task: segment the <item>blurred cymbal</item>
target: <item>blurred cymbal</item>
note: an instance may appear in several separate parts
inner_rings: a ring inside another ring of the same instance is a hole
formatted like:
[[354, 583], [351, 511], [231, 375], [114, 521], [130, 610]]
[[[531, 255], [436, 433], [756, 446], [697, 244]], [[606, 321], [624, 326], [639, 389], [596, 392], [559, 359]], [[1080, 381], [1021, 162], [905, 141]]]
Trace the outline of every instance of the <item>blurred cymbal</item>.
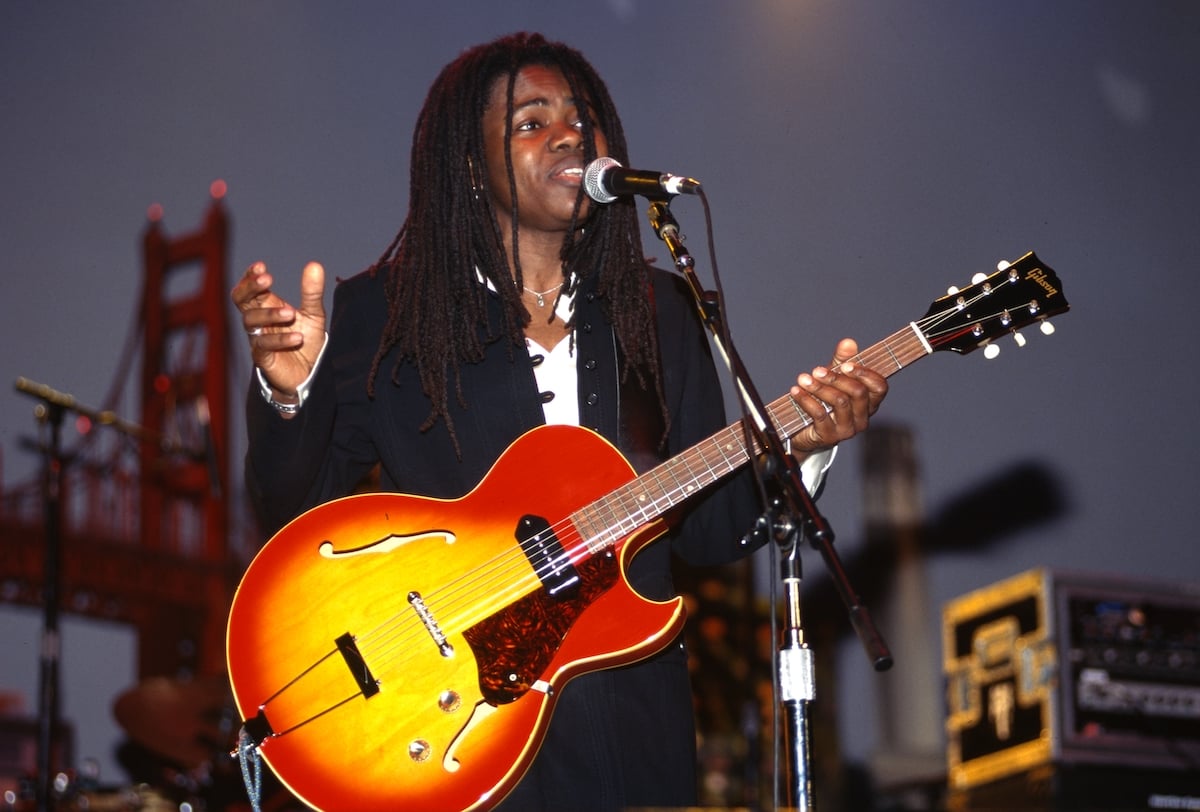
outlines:
[[187, 768], [193, 768], [208, 762], [217, 754], [231, 749], [235, 738], [232, 728], [233, 702], [227, 679], [222, 675], [183, 680], [160, 677], [147, 679], [117, 698], [113, 710], [117, 722], [134, 741], [158, 755], [165, 757]]

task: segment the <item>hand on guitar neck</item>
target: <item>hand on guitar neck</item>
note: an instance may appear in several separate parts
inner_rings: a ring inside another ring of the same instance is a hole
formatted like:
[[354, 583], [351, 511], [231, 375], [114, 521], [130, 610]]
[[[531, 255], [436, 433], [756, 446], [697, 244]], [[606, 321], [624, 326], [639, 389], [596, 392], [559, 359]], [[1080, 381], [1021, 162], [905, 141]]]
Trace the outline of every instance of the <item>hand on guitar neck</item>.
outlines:
[[847, 338], [838, 342], [831, 365], [815, 367], [810, 373], [801, 373], [790, 391], [792, 398], [813, 421], [790, 439], [792, 452], [800, 461], [812, 453], [829, 449], [865, 430], [871, 417], [878, 409], [889, 389], [886, 378], [853, 359], [858, 355], [858, 345], [853, 339]]

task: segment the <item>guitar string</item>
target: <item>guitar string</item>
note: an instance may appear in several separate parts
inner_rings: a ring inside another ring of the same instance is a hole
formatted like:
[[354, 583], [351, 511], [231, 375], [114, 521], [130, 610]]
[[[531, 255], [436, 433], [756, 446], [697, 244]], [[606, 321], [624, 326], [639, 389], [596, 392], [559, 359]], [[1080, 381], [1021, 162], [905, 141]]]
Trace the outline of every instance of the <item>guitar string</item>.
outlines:
[[[477, 594], [491, 595], [494, 603], [497, 595], [492, 585], [497, 582], [510, 584], [508, 592], [519, 596], [536, 590], [544, 573], [534, 570], [531, 575], [523, 547], [520, 542], [516, 549], [510, 548], [496, 556], [490, 566], [479, 568], [459, 580], [466, 590], [453, 590], [443, 596], [440, 589], [423, 598], [437, 618], [443, 633], [451, 636], [457, 633], [455, 628], [467, 628], [479, 620], [453, 615], [464, 600], [469, 607]], [[712, 465], [704, 456], [704, 449], [715, 443], [700, 443], [699, 453], [687, 453], [656, 468], [635, 482], [644, 481], [647, 476], [661, 480], [664, 473], [674, 479], [674, 487], [662, 489], [662, 495], [651, 504], [656, 508], [655, 517], [665, 511], [656, 504], [665, 502], [669, 507], [689, 497], [688, 489], [695, 490], [695, 486], [680, 483], [677, 473], [680, 461], [687, 463], [698, 457], [711, 472]], [[592, 540], [608, 537], [618, 539], [628, 534], [621, 526], [621, 522], [603, 521], [600, 532], [593, 531]], [[811, 419], [786, 420], [773, 414], [788, 437], [804, 429]], [[581, 543], [563, 546], [568, 558], [589, 553], [592, 547], [587, 537], [580, 534]], [[413, 637], [428, 636], [424, 624], [413, 621], [411, 635], [392, 641], [402, 648]], [[622, 495], [630, 492], [632, 486], [626, 485], [598, 501], [607, 508], [609, 503], [621, 501]], [[390, 642], [386, 638], [359, 642], [364, 648], [369, 644], [372, 651], [384, 651], [379, 647]], [[633, 497], [638, 512], [643, 513], [643, 522], [633, 522], [632, 531], [646, 523], [646, 504]], [[565, 535], [573, 522], [568, 520], [551, 527], [560, 536]], [[786, 395], [772, 406], [789, 405], [805, 418], [791, 398]], [[524, 570], [524, 577], [514, 582], [510, 580], [513, 569]], [[864, 352], [856, 359], [870, 366], [874, 365]], [[889, 348], [880, 358], [895, 357], [895, 352]], [[500, 606], [505, 605], [504, 593], [500, 593]], [[475, 573], [487, 573], [482, 580]]]
[[[696, 485], [681, 481], [678, 474], [681, 466], [691, 467], [694, 459], [700, 461], [712, 479], [716, 478], [712, 462], [707, 459], [703, 451], [714, 443], [703, 443], [698, 453], [692, 452], [658, 467], [634, 482], [658, 481], [660, 495], [648, 504], [632, 494], [632, 485], [625, 486], [551, 527], [564, 543], [565, 558], [574, 559], [588, 555], [598, 543], [605, 548], [664, 512], [663, 504], [669, 507], [687, 498]], [[493, 603], [497, 602], [494, 583], [508, 583], [510, 592], [519, 595], [534, 591], [541, 585], [544, 572], [529, 569], [523, 546], [519, 545], [496, 556], [491, 567], [476, 569], [454, 586], [467, 585], [461, 589], [439, 590], [425, 597], [426, 604], [437, 618], [443, 633], [454, 634], [457, 628], [473, 626], [471, 617], [461, 617], [455, 614], [460, 608], [471, 609], [478, 595], [489, 595]], [[411, 634], [360, 641], [360, 647], [369, 647], [371, 656], [381, 656], [391, 642], [401, 649], [415, 636], [428, 635], [422, 624], [413, 622]], [[618, 517], [621, 512], [612, 510], [614, 502], [636, 506], [622, 512], [642, 514], [642, 521], [632, 520], [627, 531]], [[723, 464], [725, 474], [745, 461], [744, 456], [737, 465]], [[576, 525], [593, 524], [589, 533]], [[503, 592], [498, 605], [505, 605]], [[665, 487], [660, 484], [665, 480], [671, 484]], [[600, 526], [598, 531], [594, 526], [598, 520]]]
[[[475, 593], [494, 594], [493, 583], [509, 583], [512, 593], [519, 595], [535, 591], [541, 584], [545, 572], [535, 569], [530, 576], [529, 563], [522, 543], [518, 549], [508, 548], [499, 554], [486, 566], [467, 573], [467, 577], [458, 583], [467, 585], [467, 591], [452, 589], [444, 594], [444, 590], [425, 596], [426, 603], [434, 612], [444, 632], [457, 626], [471, 626], [472, 618], [459, 618], [447, 613], [457, 610], [456, 598], [461, 596], [470, 604], [475, 598]], [[552, 528], [564, 543], [564, 557], [577, 560], [588, 555], [596, 545], [596, 540], [604, 536], [619, 536], [612, 523], [602, 521], [600, 532], [593, 531], [590, 539], [582, 527], [573, 531], [573, 526], [595, 521], [587, 516], [589, 511], [581, 511]], [[637, 506], [628, 512], [639, 512], [643, 514], [643, 521], [633, 521], [631, 529], [635, 529], [663, 511], [661, 507], [653, 516], [647, 517], [644, 502], [628, 496], [632, 486], [626, 486], [609, 495], [599, 504], [623, 501]], [[679, 460], [674, 460], [673, 465], [661, 467], [652, 473], [661, 479], [664, 470], [676, 479], [675, 490], [667, 489], [658, 501], [665, 501], [670, 506], [686, 497], [685, 487], [679, 483], [675, 471], [679, 466]], [[685, 462], [698, 458], [711, 470], [712, 465], [703, 454], [692, 454], [681, 459]], [[515, 567], [524, 578], [512, 583], [510, 577]], [[582, 545], [569, 541], [574, 536], [581, 537]], [[550, 560], [545, 566], [553, 568], [559, 562]], [[605, 512], [593, 507], [590, 512], [596, 514]], [[734, 468], [726, 463], [724, 474]], [[483, 579], [474, 573], [487, 573]]]
[[[740, 436], [740, 425], [734, 424], [676, 458], [669, 460], [642, 476], [591, 504], [571, 513], [551, 527], [561, 537], [579, 539], [564, 546], [568, 559], [575, 560], [577, 555], [585, 558], [597, 550], [614, 546], [631, 533], [657, 517], [679, 501], [690, 497], [676, 475], [678, 461], [690, 466], [690, 460], [698, 458], [708, 470], [710, 478], [715, 472], [705, 454], [707, 449], [716, 450], [727, 470], [738, 468], [748, 456], [731, 465], [719, 439], [723, 435]], [[361, 651], [380, 651], [386, 658], [387, 650], [411, 652], [415, 647], [405, 641], [429, 635], [423, 624], [415, 621], [412, 612], [402, 611], [364, 635]], [[907, 330], [903, 329], [856, 356], [854, 360], [872, 368], [880, 368], [883, 361], [890, 361], [898, 371], [930, 351]], [[537, 589], [544, 573], [535, 571], [531, 577], [524, 549], [527, 539], [493, 557], [494, 561], [502, 562], [510, 569], [517, 568], [525, 573], [510, 590], [519, 595], [529, 593]], [[811, 420], [788, 395], [770, 404], [772, 419], [777, 421], [785, 436], [792, 436], [807, 426]], [[935, 341], [943, 334], [934, 332], [932, 327], [943, 324], [987, 293], [983, 293], [966, 303], [924, 317], [913, 324], [926, 342]], [[470, 572], [458, 579], [458, 586], [450, 591], [449, 596], [458, 603], [474, 601], [472, 586], [478, 586], [480, 579]], [[634, 486], [651, 480], [659, 482], [660, 498], [650, 503], [658, 511], [647, 515], [645, 503], [634, 492]], [[371, 638], [406, 617], [408, 622], [400, 622], [401, 644], [394, 647], [373, 646]], [[624, 513], [641, 512], [642, 520], [610, 521], [620, 513], [611, 513], [608, 521], [601, 514], [624, 500], [626, 506]], [[449, 638], [457, 633], [456, 628], [467, 628], [479, 620], [466, 617], [448, 620], [443, 629]], [[663, 471], [670, 473], [679, 493], [660, 487]], [[584, 533], [582, 526], [585, 521], [591, 523], [600, 519], [600, 530], [591, 529], [590, 534]], [[796, 413], [794, 419], [786, 419], [779, 414], [781, 404], [785, 412], [789, 404]], [[974, 320], [978, 323], [996, 318], [997, 313]], [[1030, 301], [1030, 315], [1036, 315], [1036, 299]], [[475, 569], [476, 574], [489, 572], [488, 566]], [[410, 630], [406, 638], [402, 632], [406, 625]], [[905, 355], [903, 361], [897, 354], [898, 349]], [[382, 663], [375, 667], [387, 669], [387, 665]], [[666, 508], [659, 507], [657, 503], [666, 503]], [[629, 503], [635, 506], [632, 512], [628, 507]], [[626, 522], [630, 525], [628, 530], [623, 529]], [[605, 539], [604, 543], [597, 546], [600, 539]]]
[[[688, 450], [550, 526], [556, 536], [579, 539], [563, 546], [566, 560], [580, 560], [609, 547], [656, 518], [698, 489], [695, 483], [679, 482], [677, 469], [697, 459], [712, 473], [712, 465], [705, 455], [705, 449], [720, 448], [720, 444], [711, 438]], [[489, 603], [507, 607], [509, 594], [520, 597], [536, 591], [545, 576], [561, 563], [561, 558], [546, 562], [541, 568], [529, 569], [525, 546], [533, 538], [527, 538], [493, 557], [492, 561], [464, 574], [454, 581], [423, 598], [437, 620], [443, 634], [451, 638], [492, 613], [484, 609], [474, 608], [479, 595], [489, 595]], [[926, 353], [924, 348], [904, 362], [899, 361], [891, 342], [906, 335], [907, 327], [856, 356], [855, 361], [874, 369], [886, 360], [900, 369]], [[812, 423], [789, 395], [771, 403], [773, 419], [777, 420], [785, 436], [792, 436]], [[411, 639], [430, 635], [424, 625], [402, 609], [396, 616], [409, 615], [411, 632], [398, 640], [387, 636], [375, 641], [375, 635], [386, 630], [387, 622], [362, 636], [368, 638], [359, 645], [368, 646], [380, 656], [387, 651], [379, 647], [390, 642], [400, 649], [408, 648]], [[654, 510], [648, 515], [646, 503], [633, 494], [633, 484], [660, 479], [665, 472], [676, 482], [674, 488], [660, 488], [661, 496], [650, 503]], [[600, 505], [607, 509], [623, 500], [627, 506], [625, 513], [641, 512], [642, 521], [633, 520], [628, 531], [620, 521], [590, 519], [588, 514], [600, 513]], [[964, 308], [952, 307], [916, 322], [925, 338], [937, 338], [929, 329], [953, 317]], [[578, 520], [601, 520], [601, 530], [585, 534], [577, 528]], [[796, 420], [785, 420], [775, 413], [781, 404], [785, 409], [789, 405], [799, 413]], [[496, 592], [495, 583], [507, 584], [507, 590]], [[986, 295], [981, 292], [971, 303]], [[918, 343], [910, 335], [908, 343]], [[628, 509], [629, 504], [636, 506], [634, 512]], [[519, 575], [514, 581], [511, 577], [515, 571]], [[727, 432], [729, 427], [713, 437]]]
[[[896, 352], [890, 344], [891, 337], [875, 347], [857, 356], [855, 360], [860, 360], [873, 368], [875, 364], [864, 359], [875, 356], [868, 356], [872, 349], [877, 351], [877, 356], [880, 360], [890, 359], [897, 366], [897, 371], [923, 355], [928, 354], [929, 350], [922, 348], [920, 352], [915, 352], [909, 360], [903, 362], [897, 357]], [[797, 411], [798, 423], [794, 423], [790, 420], [786, 421], [786, 429], [784, 421], [780, 420], [781, 427], [787, 436], [801, 430], [811, 422], [807, 417], [801, 414], [796, 403], [789, 398], [785, 398], [775, 403], [786, 403], [790, 400], [790, 405]], [[588, 506], [570, 514], [571, 522], [559, 523], [559, 527], [569, 527], [578, 526]], [[936, 323], [940, 324], [953, 315], [949, 310], [922, 321], [929, 325]], [[705, 458], [702, 449], [699, 454], [691, 455], [693, 458], [698, 457], [709, 470], [710, 475], [714, 472], [709, 461]], [[587, 543], [588, 538], [594, 539], [602, 535], [594, 532], [589, 536], [580, 535], [586, 548], [590, 551], [591, 547]], [[665, 470], [670, 473], [676, 484], [679, 485], [676, 468], [666, 468]], [[709, 446], [720, 450], [720, 443], [702, 443], [701, 446]], [[614, 492], [613, 497], [623, 492], [629, 493], [629, 488], [621, 488]], [[643, 519], [646, 519], [645, 510], [640, 504], [635, 508], [643, 513]], [[934, 338], [935, 334], [928, 332], [926, 338]], [[581, 549], [576, 545], [572, 544], [571, 549]], [[902, 331], [891, 338], [904, 335]], [[779, 419], [773, 412], [772, 419]], [[634, 529], [640, 524], [635, 520]], [[620, 540], [621, 536], [617, 534], [616, 541]], [[646, 481], [643, 479], [638, 477], [638, 481]], [[608, 532], [613, 532], [610, 525]], [[686, 494], [680, 498], [687, 499]], [[674, 504], [670, 500], [667, 504]], [[520, 561], [520, 557], [517, 557], [516, 561]], [[956, 331], [961, 334], [963, 330]], [[609, 498], [605, 497], [601, 502]], [[497, 556], [498, 559], [505, 556]], [[332, 710], [336, 705], [328, 709]]]
[[[450, 589], [440, 589], [429, 595], [422, 596], [444, 633], [454, 634], [458, 628], [466, 628], [491, 613], [475, 606], [476, 595], [489, 595], [491, 603], [505, 604], [508, 593], [519, 596], [533, 592], [542, 585], [543, 569], [530, 569], [524, 546], [533, 539], [524, 539], [516, 548], [510, 547], [500, 553], [486, 566], [477, 568], [449, 585]], [[574, 526], [590, 520], [586, 511], [577, 511], [574, 520], [569, 516], [551, 528], [563, 544], [564, 558], [576, 560], [589, 555], [597, 539], [603, 536], [614, 537], [615, 533], [611, 522], [603, 523], [600, 532], [591, 532], [595, 538], [589, 539]], [[368, 635], [369, 639], [360, 641], [361, 648], [369, 646], [372, 651], [383, 651], [389, 642], [402, 646], [415, 636], [428, 635], [422, 623], [413, 623], [411, 634], [405, 635], [401, 629], [399, 639], [388, 629], [380, 629], [384, 635]], [[619, 489], [602, 501], [618, 501], [629, 486]], [[664, 499], [669, 505], [677, 501], [671, 490], [666, 490]], [[455, 615], [461, 609], [467, 611], [476, 608], [477, 617]], [[634, 522], [634, 527], [646, 523], [645, 508], [639, 504], [637, 511], [643, 513], [643, 522]], [[666, 469], [675, 477], [677, 491], [684, 491], [671, 467]], [[498, 592], [493, 584], [505, 584], [508, 592]], [[547, 562], [544, 567], [554, 568], [561, 559]], [[614, 539], [609, 537], [603, 544], [610, 545]]]
[[[530, 570], [528, 558], [525, 554], [525, 545], [531, 539], [523, 539], [517, 548], [508, 547], [485, 565], [470, 571], [456, 582], [452, 582], [448, 591], [444, 588], [423, 597], [443, 632], [455, 633], [455, 628], [466, 628], [491, 613], [474, 607], [477, 594], [489, 594], [492, 603], [504, 604], [506, 593], [497, 593], [493, 584], [505, 584], [508, 593], [518, 597], [532, 592], [542, 585], [542, 577], [547, 573], [538, 569]], [[577, 560], [587, 556], [596, 543], [579, 530], [573, 530], [575, 524], [583, 525], [588, 518], [586, 514], [577, 512], [573, 519], [569, 516], [552, 529], [563, 543], [565, 558]], [[413, 631], [397, 640], [393, 634], [362, 642], [363, 647], [369, 644], [378, 651], [389, 642], [403, 644], [415, 637], [429, 636], [422, 623], [412, 623]], [[476, 608], [476, 617], [467, 616], [461, 617], [452, 614], [465, 604], [468, 609]], [[592, 533], [597, 537], [614, 534], [611, 526], [602, 526], [599, 533]], [[624, 489], [619, 489], [607, 498], [611, 502], [618, 498]], [[545, 565], [553, 568], [560, 560], [552, 560]], [[571, 542], [574, 537], [581, 537], [582, 544]], [[667, 494], [668, 504], [678, 501]], [[380, 629], [388, 634], [394, 630]]]
[[[654, 469], [634, 482], [645, 482], [648, 478], [661, 481], [666, 474], [673, 481], [674, 487], [660, 488], [661, 496], [649, 503], [632, 495], [633, 484], [620, 488], [580, 513], [579, 519], [601, 520], [601, 529], [588, 535], [577, 530], [581, 543], [563, 545], [567, 559], [588, 555], [599, 539], [607, 546], [665, 512], [659, 503], [665, 503], [668, 508], [689, 497], [696, 487], [691, 481], [698, 477], [689, 473], [688, 483], [680, 482], [678, 474], [680, 467], [690, 467], [698, 460], [714, 480], [744, 463], [745, 456], [730, 466], [721, 443], [710, 441]], [[477, 594], [490, 594], [496, 603], [494, 583], [507, 583], [510, 587], [508, 591], [519, 596], [537, 590], [544, 572], [535, 570], [530, 574], [524, 548], [519, 544], [517, 549], [509, 548], [495, 557], [490, 566], [479, 568], [460, 581], [466, 590], [452, 590], [443, 596], [441, 589], [423, 598], [437, 618], [443, 633], [453, 635], [456, 627], [465, 628], [476, 623], [470, 617], [460, 618], [453, 614], [464, 600], [469, 607]], [[390, 641], [402, 647], [413, 638], [428, 635], [423, 623], [413, 622], [411, 634], [397, 639], [362, 640], [360, 645], [378, 651]], [[636, 506], [623, 512], [642, 514], [642, 521], [633, 520], [627, 532], [621, 523], [599, 514], [610, 512], [614, 501]], [[803, 419], [792, 422], [777, 414], [775, 418], [788, 436], [802, 430], [809, 421]], [[717, 448], [723, 471], [716, 475], [706, 450]], [[568, 529], [578, 522], [567, 520], [551, 528], [561, 537], [569, 533]], [[772, 406], [789, 405], [805, 418], [790, 397], [784, 396]], [[512, 582], [513, 571], [518, 568], [525, 576]], [[858, 359], [871, 365], [864, 354]], [[487, 573], [484, 578], [477, 577], [475, 573]], [[895, 353], [889, 349], [887, 355], [894, 357]], [[503, 593], [499, 604], [505, 605]], [[553, 567], [556, 562], [551, 561], [546, 566]], [[589, 519], [588, 512], [597, 516]]]
[[[713, 463], [704, 459], [703, 448], [713, 447], [717, 449], [727, 472], [741, 466], [746, 458], [730, 463], [719, 442], [710, 438], [710, 442], [700, 444], [693, 452], [665, 462], [636, 480], [642, 482], [652, 479], [659, 481], [661, 496], [650, 504], [657, 512], [648, 515], [645, 503], [635, 498], [636, 511], [642, 513], [643, 521], [633, 521], [629, 530], [625, 530], [621, 521], [613, 521], [612, 503], [622, 501], [632, 490], [632, 483], [617, 489], [596, 502], [573, 513], [553, 527], [562, 542], [564, 536], [578, 538], [578, 542], [569, 541], [564, 546], [567, 556], [588, 555], [598, 540], [609, 546], [688, 496], [688, 486], [681, 482], [677, 472], [682, 457], [700, 457], [715, 480]], [[495, 594], [487, 585], [494, 581], [509, 582], [508, 573], [519, 567], [520, 577], [510, 584], [510, 591], [520, 594], [532, 592], [541, 584], [540, 573], [530, 573], [524, 550], [525, 538], [515, 549], [510, 547], [494, 556], [490, 567], [480, 567], [459, 578], [447, 596], [440, 595], [444, 588], [424, 597], [427, 606], [436, 610], [443, 632], [450, 636], [457, 633], [453, 626], [468, 628], [479, 620], [441, 615], [455, 607], [449, 602], [440, 605], [438, 600], [461, 598], [471, 607], [478, 594]], [[429, 633], [411, 610], [397, 613], [371, 632], [356, 635], [356, 643], [370, 670], [377, 677], [397, 666], [396, 657], [415, 656], [422, 638], [429, 645]], [[593, 529], [588, 536], [576, 528], [586, 522], [593, 523], [600, 519], [600, 531]], [[481, 579], [472, 573], [486, 573], [488, 579], [480, 589]], [[670, 488], [660, 486], [664, 479], [674, 483]], [[714, 436], [729, 433], [736, 425]], [[790, 429], [791, 421], [779, 420]], [[790, 400], [787, 396], [773, 405]], [[802, 429], [803, 421], [793, 432]]]

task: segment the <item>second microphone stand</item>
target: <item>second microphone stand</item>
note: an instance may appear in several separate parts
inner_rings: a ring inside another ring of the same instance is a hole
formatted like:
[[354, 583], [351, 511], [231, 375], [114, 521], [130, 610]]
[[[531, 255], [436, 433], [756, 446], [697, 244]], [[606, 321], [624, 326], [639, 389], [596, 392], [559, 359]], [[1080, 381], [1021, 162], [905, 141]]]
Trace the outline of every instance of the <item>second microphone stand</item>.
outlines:
[[779, 544], [785, 615], [778, 662], [779, 695], [786, 714], [786, 729], [791, 746], [788, 757], [790, 805], [799, 810], [815, 810], [811, 773], [808, 707], [815, 698], [815, 671], [813, 653], [804, 640], [801, 616], [799, 544], [805, 537], [818, 549], [875, 670], [884, 671], [893, 664], [889, 650], [850, 584], [833, 544], [834, 534], [806, 489], [798, 461], [789, 453], [731, 342], [722, 322], [716, 296], [704, 290], [695, 273], [694, 262], [683, 243], [667, 197], [650, 201], [649, 218], [655, 233], [667, 246], [675, 266], [687, 280], [701, 317], [730, 370], [750, 423], [745, 425], [749, 451], [751, 438], [757, 441], [763, 456], [760, 475], [774, 486], [763, 489], [777, 493], [756, 525], [755, 534], [767, 533]]
[[39, 661], [39, 685], [36, 757], [37, 785], [35, 789], [38, 812], [50, 812], [54, 805], [56, 767], [54, 760], [60, 749], [60, 681], [62, 645], [59, 624], [63, 544], [63, 490], [68, 459], [62, 449], [62, 425], [66, 414], [73, 412], [89, 419], [95, 426], [108, 425], [126, 435], [145, 441], [158, 436], [141, 427], [121, 419], [110, 411], [100, 411], [86, 407], [70, 395], [20, 376], [15, 383], [16, 390], [41, 401], [35, 413], [38, 420], [49, 426], [49, 442], [44, 446], [43, 495], [45, 529], [44, 544], [42, 612], [42, 630]]

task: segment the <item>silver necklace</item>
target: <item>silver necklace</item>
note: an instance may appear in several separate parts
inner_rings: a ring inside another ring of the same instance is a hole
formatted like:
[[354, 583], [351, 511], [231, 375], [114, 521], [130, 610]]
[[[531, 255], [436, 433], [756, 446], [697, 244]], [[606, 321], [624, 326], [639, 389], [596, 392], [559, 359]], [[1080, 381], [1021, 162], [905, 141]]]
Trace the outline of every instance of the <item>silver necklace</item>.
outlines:
[[553, 293], [562, 287], [563, 283], [561, 281], [559, 284], [551, 288], [541, 292], [535, 291], [523, 285], [523, 289], [536, 297], [537, 306], [542, 309], [545, 305], [545, 296], [549, 294]]

